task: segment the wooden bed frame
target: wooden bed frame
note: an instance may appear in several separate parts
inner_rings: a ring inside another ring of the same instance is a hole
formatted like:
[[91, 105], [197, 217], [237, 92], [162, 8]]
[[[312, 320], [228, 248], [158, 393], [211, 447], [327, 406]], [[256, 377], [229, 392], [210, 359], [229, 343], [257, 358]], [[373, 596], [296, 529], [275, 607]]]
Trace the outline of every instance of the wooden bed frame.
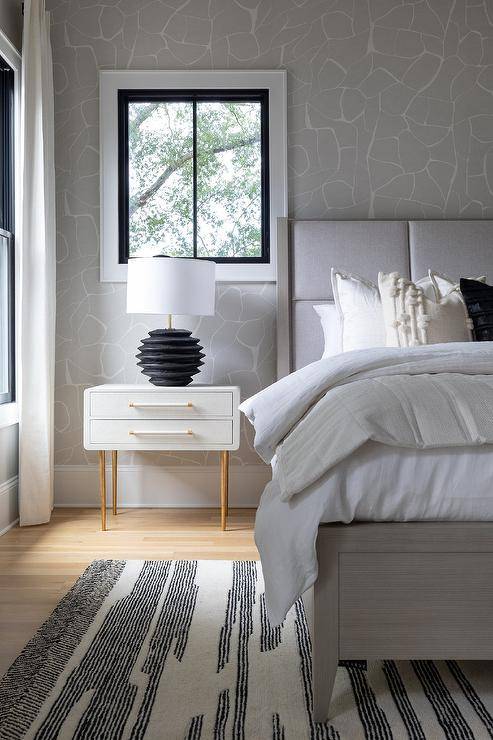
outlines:
[[483, 522], [436, 522], [396, 523], [362, 523], [323, 525], [319, 528], [317, 547], [319, 574], [314, 589], [313, 652], [313, 688], [315, 721], [324, 721], [328, 716], [331, 695], [339, 660], [382, 659], [493, 659], [493, 525]]
[[[475, 522], [355, 523], [349, 524], [324, 524], [319, 527], [317, 546], [319, 573], [314, 589], [313, 632], [313, 689], [315, 722], [328, 719], [331, 696], [339, 660], [384, 659], [493, 659], [493, 523]], [[296, 263], [291, 252], [291, 226], [286, 219], [280, 219], [278, 226], [278, 371], [280, 378], [293, 369], [293, 347], [297, 335], [293, 326], [293, 270]], [[493, 238], [490, 239], [488, 261], [477, 273], [482, 273], [490, 267], [493, 278]], [[311, 296], [309, 303], [331, 300], [328, 296]], [[493, 237], [493, 222], [489, 221], [486, 233]], [[459, 222], [469, 224], [474, 233], [479, 222]], [[296, 367], [306, 363], [298, 353]], [[476, 273], [473, 259], [467, 274]], [[447, 272], [447, 265], [434, 265], [429, 265]], [[347, 259], [342, 268], [351, 269]], [[475, 261], [485, 259], [480, 253]]]

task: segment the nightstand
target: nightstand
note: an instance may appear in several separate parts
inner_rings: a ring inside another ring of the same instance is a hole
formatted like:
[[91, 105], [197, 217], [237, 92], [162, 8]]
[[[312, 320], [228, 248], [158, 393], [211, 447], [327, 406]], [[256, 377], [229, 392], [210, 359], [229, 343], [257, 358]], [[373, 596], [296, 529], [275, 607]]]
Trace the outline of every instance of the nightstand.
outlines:
[[112, 501], [113, 515], [117, 513], [117, 474], [118, 450], [138, 451], [219, 451], [221, 464], [220, 496], [221, 506], [221, 528], [225, 530], [228, 511], [229, 451], [238, 449], [240, 420], [239, 410], [240, 392], [237, 386], [192, 385], [183, 387], [160, 387], [142, 384], [130, 385], [105, 384], [86, 389], [84, 393], [84, 449], [99, 451], [99, 471], [102, 529], [106, 531], [106, 479], [105, 475], [106, 451], [112, 451]]

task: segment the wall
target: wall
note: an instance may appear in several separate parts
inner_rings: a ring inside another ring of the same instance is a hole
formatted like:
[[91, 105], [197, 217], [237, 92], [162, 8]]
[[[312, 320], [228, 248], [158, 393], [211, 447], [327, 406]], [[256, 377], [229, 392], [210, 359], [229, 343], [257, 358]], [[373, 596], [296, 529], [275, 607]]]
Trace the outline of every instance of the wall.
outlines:
[[22, 33], [22, 23], [21, 0], [1, 0], [0, 5], [0, 30], [6, 35], [17, 50], [21, 51]]
[[[58, 222], [57, 466], [58, 500], [75, 502], [95, 480], [94, 457], [85, 453], [81, 444], [83, 387], [99, 382], [140, 382], [133, 357], [138, 341], [150, 327], [124, 314], [124, 286], [101, 284], [98, 279], [99, 189], [98, 130], [98, 68], [247, 68], [288, 70], [288, 107], [290, 215], [300, 218], [493, 218], [493, 15], [488, 1], [438, 0], [403, 2], [396, 0], [222, 0], [181, 2], [154, 0], [50, 0], [56, 95], [56, 139]], [[245, 397], [274, 380], [275, 289], [273, 285], [219, 285], [217, 316], [188, 324], [204, 341], [208, 359], [202, 381], [239, 383]], [[262, 476], [251, 442], [251, 434], [245, 427], [240, 450], [233, 459], [238, 480], [248, 480], [249, 471], [256, 470], [259, 477], [240, 490], [242, 504], [257, 498]], [[148, 456], [147, 460], [179, 475], [205, 462], [212, 470], [216, 456]], [[138, 455], [123, 459], [130, 473], [141, 470]], [[179, 501], [171, 491], [165, 502]]]
[[[0, 427], [0, 534], [14, 522], [18, 516], [17, 486], [18, 464], [18, 424], [6, 427]], [[21, 0], [0, 0], [0, 29], [17, 49], [21, 50], [21, 37], [22, 23]]]
[[18, 424], [0, 428], [0, 535], [17, 520], [18, 516]]

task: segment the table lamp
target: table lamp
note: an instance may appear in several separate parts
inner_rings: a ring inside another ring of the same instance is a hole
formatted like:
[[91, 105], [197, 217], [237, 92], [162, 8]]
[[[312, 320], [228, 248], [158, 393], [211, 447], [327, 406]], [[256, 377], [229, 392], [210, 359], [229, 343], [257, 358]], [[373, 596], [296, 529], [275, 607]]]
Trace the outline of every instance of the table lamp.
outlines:
[[138, 364], [154, 386], [184, 386], [190, 384], [194, 375], [199, 373], [204, 355], [198, 338], [192, 337], [190, 331], [172, 328], [172, 318], [173, 314], [186, 315], [213, 315], [215, 306], [215, 263], [207, 260], [156, 256], [128, 259], [127, 313], [168, 315], [167, 328], [161, 328], [151, 331], [138, 348]]

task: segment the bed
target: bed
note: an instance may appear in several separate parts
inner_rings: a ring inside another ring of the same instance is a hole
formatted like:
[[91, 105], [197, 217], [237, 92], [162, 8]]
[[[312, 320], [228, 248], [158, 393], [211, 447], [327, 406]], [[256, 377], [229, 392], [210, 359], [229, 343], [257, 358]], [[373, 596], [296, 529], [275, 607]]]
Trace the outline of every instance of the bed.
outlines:
[[[380, 659], [493, 659], [493, 523], [475, 520], [470, 510], [466, 521], [352, 522], [319, 525], [316, 541], [318, 572], [314, 586], [313, 625], [313, 677], [314, 717], [317, 722], [327, 719], [336, 670], [340, 660]], [[376, 281], [378, 270], [395, 271], [415, 280], [433, 267], [455, 277], [485, 273], [493, 277], [493, 221], [297, 221], [280, 219], [278, 223], [278, 371], [279, 379], [321, 358], [323, 347], [322, 329], [313, 305], [333, 302], [329, 276], [332, 265]], [[481, 519], [493, 519], [493, 497], [483, 502], [490, 509]], [[483, 460], [491, 461], [493, 447], [482, 448]], [[471, 472], [462, 468], [466, 487]]]

